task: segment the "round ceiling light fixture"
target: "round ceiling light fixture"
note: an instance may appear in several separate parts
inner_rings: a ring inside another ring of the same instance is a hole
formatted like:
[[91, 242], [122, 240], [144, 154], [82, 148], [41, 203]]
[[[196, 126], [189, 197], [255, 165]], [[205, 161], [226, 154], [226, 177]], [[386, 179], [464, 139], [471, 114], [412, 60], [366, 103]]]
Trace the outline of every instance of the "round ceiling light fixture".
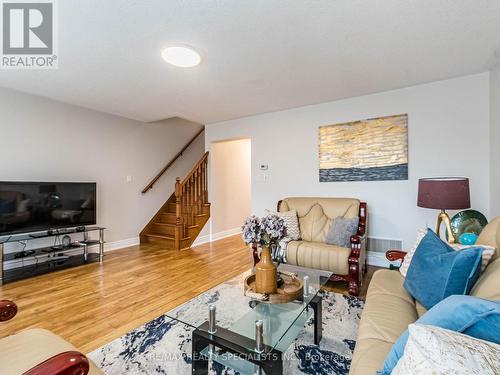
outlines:
[[184, 68], [193, 67], [199, 65], [201, 61], [201, 57], [199, 53], [193, 49], [188, 47], [182, 46], [172, 46], [164, 49], [161, 54], [163, 59], [168, 63], [175, 66]]

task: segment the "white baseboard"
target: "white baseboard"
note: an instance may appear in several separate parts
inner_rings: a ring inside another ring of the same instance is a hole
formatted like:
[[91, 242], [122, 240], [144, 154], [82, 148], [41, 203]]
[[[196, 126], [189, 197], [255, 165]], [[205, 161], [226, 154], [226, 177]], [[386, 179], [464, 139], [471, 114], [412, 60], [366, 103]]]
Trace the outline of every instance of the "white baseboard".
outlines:
[[236, 227], [228, 230], [216, 233], [201, 236], [197, 238], [194, 242], [192, 246], [195, 246], [214, 241], [218, 240], [235, 235], [239, 234], [241, 233], [241, 229], [240, 227]]
[[[106, 242], [104, 246], [104, 252], [107, 252], [129, 247], [132, 246], [139, 245], [140, 242], [139, 237], [135, 237], [127, 239], [110, 242]], [[89, 250], [96, 251], [98, 251], [99, 247], [95, 245], [89, 247]]]
[[207, 235], [200, 236], [195, 240], [191, 246], [195, 246], [203, 244], [210, 242], [211, 242], [210, 235], [211, 234], [207, 234]]
[[[241, 232], [241, 227], [235, 228], [220, 232], [201, 236], [196, 239], [192, 246], [195, 246], [218, 240], [242, 233]], [[140, 243], [139, 236], [127, 239], [105, 243], [104, 250], [106, 252], [112, 251], [137, 245]], [[372, 251], [367, 251], [367, 263], [373, 266], [389, 268], [391, 262], [386, 259], [385, 253]], [[91, 246], [88, 250], [98, 251], [98, 246]], [[393, 264], [397, 264], [399, 262], [393, 262]]]
[[237, 227], [225, 231], [213, 234], [212, 235], [212, 241], [214, 241], [228, 237], [241, 233], [241, 227]]
[[394, 262], [390, 262], [385, 256], [385, 253], [381, 252], [369, 251], [367, 253], [367, 261], [368, 265], [372, 265], [373, 266], [389, 268], [390, 264], [399, 265], [399, 261]]
[[[195, 241], [192, 246], [195, 246], [214, 241], [228, 237], [234, 235], [241, 233], [241, 228], [237, 227], [232, 229], [210, 235], [210, 234], [198, 237]], [[104, 247], [104, 251], [107, 252], [138, 245], [141, 243], [139, 237], [134, 237], [126, 239], [110, 242], [105, 243]], [[98, 251], [98, 246], [91, 246], [88, 250]]]

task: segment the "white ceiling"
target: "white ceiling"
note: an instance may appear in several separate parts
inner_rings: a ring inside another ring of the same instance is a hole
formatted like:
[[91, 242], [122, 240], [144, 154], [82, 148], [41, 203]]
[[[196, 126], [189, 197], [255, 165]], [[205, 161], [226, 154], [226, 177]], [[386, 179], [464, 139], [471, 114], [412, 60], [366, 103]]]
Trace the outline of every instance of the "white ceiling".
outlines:
[[[59, 69], [54, 71], [0, 71], [0, 86], [7, 87], [143, 121], [151, 121], [177, 116], [203, 123], [210, 123], [228, 119], [350, 97], [485, 71], [491, 67], [500, 53], [500, 0], [189, 0], [67, 0], [59, 2]], [[196, 68], [182, 69], [167, 65], [160, 57], [161, 49], [178, 43], [191, 45], [202, 54], [202, 64]]]

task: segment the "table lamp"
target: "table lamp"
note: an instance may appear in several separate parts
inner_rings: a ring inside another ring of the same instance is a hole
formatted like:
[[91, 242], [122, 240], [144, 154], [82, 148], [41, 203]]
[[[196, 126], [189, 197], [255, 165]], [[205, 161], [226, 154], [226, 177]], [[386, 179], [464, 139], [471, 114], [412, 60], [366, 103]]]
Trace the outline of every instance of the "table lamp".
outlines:
[[443, 222], [445, 225], [449, 243], [454, 243], [455, 240], [451, 230], [450, 219], [445, 210], [447, 209], [458, 210], [470, 208], [470, 202], [469, 179], [464, 177], [437, 177], [435, 178], [425, 178], [419, 179], [418, 192], [418, 198], [417, 205], [424, 208], [437, 209], [441, 210], [437, 220], [436, 234], [440, 237], [440, 227]]

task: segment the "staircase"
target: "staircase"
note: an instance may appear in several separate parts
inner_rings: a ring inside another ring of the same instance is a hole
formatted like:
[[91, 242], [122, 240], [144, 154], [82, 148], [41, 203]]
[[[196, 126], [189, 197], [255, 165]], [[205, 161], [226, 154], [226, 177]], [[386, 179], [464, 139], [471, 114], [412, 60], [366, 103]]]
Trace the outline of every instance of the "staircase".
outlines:
[[[176, 180], [174, 192], [146, 226], [140, 233], [140, 243], [157, 243], [167, 249], [180, 250], [189, 249], [199, 234], [210, 217], [210, 204], [208, 201], [208, 153], [207, 151], [182, 182], [179, 177]], [[143, 193], [152, 187], [148, 187]]]

